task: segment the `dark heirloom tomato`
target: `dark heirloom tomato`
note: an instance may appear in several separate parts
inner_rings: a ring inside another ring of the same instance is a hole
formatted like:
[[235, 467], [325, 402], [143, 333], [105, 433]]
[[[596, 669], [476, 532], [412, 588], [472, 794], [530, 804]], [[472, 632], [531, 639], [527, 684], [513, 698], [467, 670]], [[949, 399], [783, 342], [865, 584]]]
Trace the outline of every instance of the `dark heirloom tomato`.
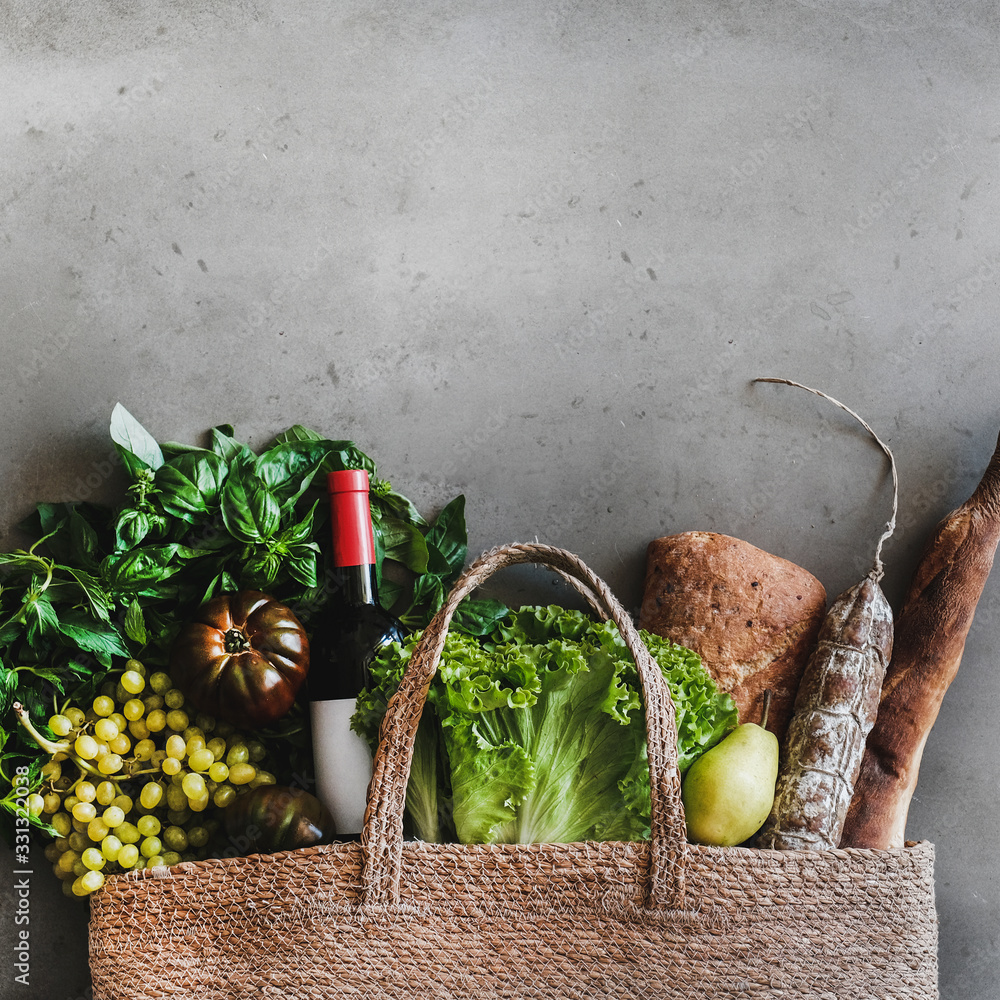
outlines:
[[303, 627], [289, 607], [258, 591], [242, 591], [217, 596], [202, 605], [193, 620], [182, 627], [171, 648], [169, 670], [175, 684], [198, 710], [245, 729], [263, 728], [288, 713], [309, 668], [309, 643]]
[[331, 842], [335, 836], [333, 819], [323, 804], [313, 795], [303, 790], [274, 785], [263, 785], [237, 797], [225, 810], [226, 833], [239, 848], [247, 853], [267, 853], [293, 849]]

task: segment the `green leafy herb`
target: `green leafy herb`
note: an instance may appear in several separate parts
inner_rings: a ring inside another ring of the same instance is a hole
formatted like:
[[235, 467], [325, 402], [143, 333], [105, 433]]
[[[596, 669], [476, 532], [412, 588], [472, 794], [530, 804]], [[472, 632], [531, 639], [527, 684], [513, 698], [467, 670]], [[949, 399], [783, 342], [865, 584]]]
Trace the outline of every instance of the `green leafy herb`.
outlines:
[[135, 476], [144, 469], [156, 471], [163, 463], [163, 453], [155, 439], [119, 402], [112, 412], [110, 433], [115, 445], [130, 472]]

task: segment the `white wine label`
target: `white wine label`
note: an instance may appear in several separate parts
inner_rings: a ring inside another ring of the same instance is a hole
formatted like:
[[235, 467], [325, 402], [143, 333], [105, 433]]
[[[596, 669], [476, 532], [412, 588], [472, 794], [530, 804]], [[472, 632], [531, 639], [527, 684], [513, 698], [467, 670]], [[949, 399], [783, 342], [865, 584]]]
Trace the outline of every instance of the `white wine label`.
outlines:
[[310, 706], [313, 745], [318, 797], [331, 813], [338, 835], [353, 835], [362, 832], [368, 787], [372, 774], [372, 754], [366, 741], [350, 728], [350, 720], [356, 709], [356, 698], [313, 702]]

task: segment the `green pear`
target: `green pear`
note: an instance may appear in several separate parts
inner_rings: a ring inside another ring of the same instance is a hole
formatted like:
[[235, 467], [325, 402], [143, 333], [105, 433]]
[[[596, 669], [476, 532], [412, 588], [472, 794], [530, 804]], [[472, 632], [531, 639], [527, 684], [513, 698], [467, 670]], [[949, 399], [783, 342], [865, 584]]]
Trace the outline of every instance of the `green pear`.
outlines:
[[766, 695], [764, 714], [761, 725], [750, 723], [739, 725], [726, 737], [696, 760], [688, 769], [681, 789], [689, 841], [712, 846], [732, 846], [742, 843], [758, 831], [769, 815], [773, 804], [779, 763], [779, 745], [777, 737], [765, 728], [769, 699]]

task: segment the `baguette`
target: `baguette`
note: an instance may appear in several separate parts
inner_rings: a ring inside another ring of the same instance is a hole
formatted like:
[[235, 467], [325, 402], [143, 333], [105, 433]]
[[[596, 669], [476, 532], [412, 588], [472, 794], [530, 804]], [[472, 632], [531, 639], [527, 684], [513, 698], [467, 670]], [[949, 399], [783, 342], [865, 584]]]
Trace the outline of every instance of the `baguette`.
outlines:
[[1000, 537], [1000, 438], [981, 482], [968, 501], [945, 517], [928, 538], [896, 623], [893, 652], [885, 677], [876, 721], [867, 739], [860, 772], [840, 843], [840, 847], [899, 848], [904, 845], [906, 820], [926, 740], [937, 716], [946, 691], [956, 676], [974, 613], [990, 572]]

